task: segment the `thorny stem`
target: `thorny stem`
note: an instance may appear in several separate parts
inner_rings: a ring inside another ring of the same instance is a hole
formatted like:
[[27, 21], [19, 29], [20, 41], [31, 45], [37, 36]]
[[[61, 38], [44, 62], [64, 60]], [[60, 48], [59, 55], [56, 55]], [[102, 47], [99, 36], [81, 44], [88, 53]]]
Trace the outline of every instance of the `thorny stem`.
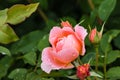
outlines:
[[[39, 8], [37, 10], [38, 12], [45, 22], [49, 21], [48, 20], [48, 19], [44, 12]], [[26, 0], [30, 3], [34, 2], [31, 0], [30, 0]]]

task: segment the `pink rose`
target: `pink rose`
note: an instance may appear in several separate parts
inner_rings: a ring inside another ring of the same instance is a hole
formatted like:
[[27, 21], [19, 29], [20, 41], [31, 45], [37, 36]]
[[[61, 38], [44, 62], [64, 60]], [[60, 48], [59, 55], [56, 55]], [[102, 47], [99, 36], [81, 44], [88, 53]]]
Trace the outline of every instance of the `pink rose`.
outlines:
[[84, 40], [87, 34], [86, 29], [84, 29], [81, 25], [80, 27], [78, 23], [74, 28], [74, 30], [72, 27], [67, 20], [66, 22], [62, 22], [61, 24], [62, 28], [61, 28], [57, 26], [53, 27], [50, 32], [49, 39], [49, 41], [51, 45], [51, 47], [46, 47], [48, 48], [43, 49], [42, 54], [42, 58], [41, 69], [47, 73], [50, 73], [51, 70], [65, 69], [69, 69], [74, 67], [72, 63], [71, 62], [75, 60], [79, 55], [84, 55], [85, 51], [85, 47]]
[[100, 42], [102, 35], [102, 33], [100, 31], [99, 33], [95, 27], [94, 29], [92, 29], [89, 35], [89, 38], [90, 42], [95, 44]]

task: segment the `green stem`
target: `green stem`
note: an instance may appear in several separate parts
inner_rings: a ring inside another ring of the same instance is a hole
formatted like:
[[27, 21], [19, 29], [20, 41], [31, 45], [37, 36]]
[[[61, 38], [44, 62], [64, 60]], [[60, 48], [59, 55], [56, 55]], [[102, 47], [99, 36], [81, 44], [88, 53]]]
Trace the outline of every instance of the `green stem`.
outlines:
[[96, 59], [95, 70], [97, 73], [98, 69], [98, 63], [99, 55], [98, 50], [98, 46], [95, 47], [96, 55]]
[[88, 3], [91, 9], [94, 10], [94, 8], [95, 8], [93, 3], [92, 0], [88, 0]]
[[83, 64], [81, 60], [80, 61], [80, 57], [78, 57], [78, 60], [79, 64], [83, 65], [81, 64]]
[[87, 80], [91, 80], [91, 78], [89, 77], [87, 77]]
[[107, 53], [108, 52], [105, 52], [104, 61], [104, 67], [103, 65], [104, 71], [104, 80], [107, 80], [106, 70], [106, 66], [107, 60], [106, 61]]
[[[99, 56], [99, 51], [98, 50], [99, 44], [95, 44], [94, 46], [96, 54], [95, 59], [96, 60], [95, 67], [95, 71], [98, 72], [98, 68]], [[98, 80], [96, 76], [95, 79], [96, 80]]]
[[16, 60], [22, 59], [24, 57], [22, 56], [18, 56], [20, 57], [16, 57]]

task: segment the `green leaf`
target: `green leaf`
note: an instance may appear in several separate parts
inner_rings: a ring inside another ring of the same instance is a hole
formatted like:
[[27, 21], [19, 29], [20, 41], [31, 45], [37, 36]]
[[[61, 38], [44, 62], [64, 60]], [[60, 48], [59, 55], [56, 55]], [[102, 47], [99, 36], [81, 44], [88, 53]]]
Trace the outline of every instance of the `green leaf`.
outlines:
[[11, 56], [11, 55], [10, 51], [6, 48], [2, 46], [0, 46], [0, 53], [3, 53], [1, 54], [6, 55]]
[[120, 67], [112, 67], [114, 68], [110, 68], [107, 72], [107, 77], [109, 78], [113, 78], [120, 79]]
[[3, 9], [5, 10], [0, 10], [0, 26], [4, 24], [5, 24], [5, 23], [7, 19], [7, 13], [8, 9]]
[[77, 79], [79, 78], [75, 75], [77, 74], [69, 76], [65, 76], [71, 79]]
[[90, 16], [90, 23], [93, 24], [95, 20], [97, 15], [96, 10], [92, 10], [94, 11], [91, 11]]
[[95, 76], [100, 78], [104, 78], [102, 76], [97, 73], [93, 71], [91, 71], [90, 74], [90, 76]]
[[120, 44], [119, 46], [120, 42], [120, 35], [113, 40], [114, 41], [114, 45], [118, 48], [120, 49]]
[[56, 24], [58, 23], [53, 20], [50, 19], [46, 21], [46, 26], [48, 27], [45, 27], [45, 29], [48, 33], [50, 31], [53, 26], [58, 25]]
[[36, 63], [36, 53], [34, 52], [29, 52], [23, 56], [23, 59], [25, 63], [30, 63], [28, 64], [35, 65]]
[[7, 56], [3, 57], [0, 61], [0, 80], [1, 80], [1, 78], [5, 76], [7, 73], [7, 72], [13, 61], [13, 59], [11, 57]]
[[45, 10], [49, 9], [48, 8], [48, 0], [35, 0], [35, 2], [39, 2], [40, 3], [40, 7]]
[[19, 39], [13, 30], [8, 24], [3, 24], [5, 25], [0, 26], [0, 43], [7, 44], [11, 42], [17, 41]]
[[43, 78], [39, 75], [34, 72], [31, 72], [27, 74], [26, 79], [27, 80], [55, 80], [52, 78]]
[[[31, 72], [26, 75], [26, 80], [37, 80], [35, 78], [37, 74], [35, 72]], [[39, 77], [39, 79], [40, 79], [40, 78]]]
[[40, 51], [44, 50], [42, 49], [49, 46], [49, 35], [47, 35], [43, 36], [43, 38], [39, 41], [38, 46], [38, 48]]
[[82, 15], [80, 21], [79, 21], [80, 23], [83, 19], [85, 21], [79, 25], [84, 26], [84, 28], [88, 29], [88, 24], [90, 24], [90, 17], [86, 15]]
[[107, 20], [111, 13], [114, 9], [116, 4], [116, 0], [104, 0], [99, 7], [98, 12], [99, 16], [103, 21]]
[[32, 4], [26, 5], [21, 4], [17, 4], [13, 6], [10, 8], [9, 7], [8, 14], [7, 23], [14, 24], [14, 25], [19, 23], [23, 21], [28, 17], [34, 12], [35, 12], [35, 11], [37, 8], [39, 4], [40, 3], [36, 3]]
[[16, 54], [23, 52], [21, 53], [27, 53], [31, 51], [36, 51], [37, 50], [37, 46], [40, 39], [43, 37], [44, 33], [45, 32], [39, 31], [34, 31], [32, 32], [31, 32], [25, 35], [17, 42], [12, 45], [11, 49], [11, 53]]
[[9, 78], [15, 80], [25, 80], [25, 77], [27, 73], [27, 70], [23, 68], [18, 68], [20, 69], [16, 69], [11, 72], [8, 77]]
[[105, 53], [111, 50], [111, 48], [112, 48], [110, 44], [113, 38], [114, 39], [117, 35], [118, 37], [118, 35], [120, 32], [120, 30], [111, 30], [107, 32], [103, 35], [103, 36], [101, 40], [101, 41], [100, 45], [103, 52]]
[[89, 62], [92, 63], [90, 62], [94, 61], [95, 57], [95, 53], [93, 52], [89, 52], [91, 53], [87, 53], [82, 59], [83, 64], [84, 63], [88, 63], [90, 59], [93, 60]]
[[95, 6], [96, 7], [97, 7], [105, 0], [92, 0]]
[[120, 57], [120, 51], [118, 50], [113, 50], [115, 51], [110, 51], [107, 56], [107, 64], [109, 64], [116, 60], [116, 59]]

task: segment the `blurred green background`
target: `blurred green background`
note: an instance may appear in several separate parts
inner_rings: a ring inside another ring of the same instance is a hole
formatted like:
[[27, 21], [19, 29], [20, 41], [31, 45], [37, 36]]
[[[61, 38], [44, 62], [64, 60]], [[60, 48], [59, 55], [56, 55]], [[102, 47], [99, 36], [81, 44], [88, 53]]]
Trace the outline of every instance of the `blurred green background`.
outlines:
[[[90, 27], [92, 28], [97, 27], [98, 31], [100, 31], [102, 24], [106, 21], [105, 25], [104, 30], [105, 35], [101, 43], [101, 47], [102, 47], [100, 50], [101, 54], [99, 55], [103, 56], [103, 55], [106, 50], [113, 55], [108, 55], [110, 58], [108, 62], [108, 66], [107, 69], [111, 68], [112, 67], [120, 66], [119, 62], [120, 62], [120, 58], [119, 60], [120, 54], [120, 10], [120, 0], [0, 0], [0, 10], [2, 10], [8, 8], [16, 4], [24, 4], [26, 5], [32, 3], [36, 3], [36, 2], [40, 3], [38, 9], [29, 17], [23, 22], [16, 25], [13, 25], [9, 24], [14, 30], [20, 39], [18, 41], [7, 44], [1, 44], [1, 46], [3, 46], [8, 49], [7, 51], [11, 53], [12, 57], [1, 54], [0, 55], [0, 80], [54, 80], [71, 80], [67, 78], [66, 77], [65, 79], [66, 75], [70, 75], [76, 72], [75, 71], [74, 69], [69, 71], [63, 70], [57, 72], [57, 71], [53, 72], [49, 75], [45, 73], [40, 69], [41, 59], [41, 55], [42, 49], [50, 45], [48, 41], [48, 36], [50, 29], [54, 26], [60, 26], [60, 24], [61, 20], [65, 21], [67, 20], [74, 26], [80, 22], [81, 20], [85, 20], [81, 25], [85, 27], [88, 31], [89, 34], [89, 29], [88, 25], [92, 26]], [[94, 56], [94, 50], [87, 37], [85, 42], [87, 51], [85, 54], [89, 54], [84, 57], [82, 59], [83, 62], [88, 62], [90, 58]], [[120, 78], [119, 73], [112, 72], [115, 74], [110, 74], [110, 75], [115, 75], [119, 78]], [[100, 66], [103, 65], [103, 58], [101, 58], [101, 61]], [[111, 69], [114, 71], [120, 70], [120, 67], [115, 69]], [[94, 69], [94, 64], [91, 63], [91, 65]], [[111, 80], [116, 80], [112, 76]], [[111, 53], [116, 53], [115, 57], [112, 56], [115, 56]], [[100, 69], [102, 73], [101, 66], [100, 68]], [[115, 30], [116, 31], [111, 31], [111, 30]], [[53, 78], [49, 77], [54, 77], [54, 79]], [[118, 51], [113, 51], [116, 50]], [[48, 78], [43, 78], [46, 77]]]

